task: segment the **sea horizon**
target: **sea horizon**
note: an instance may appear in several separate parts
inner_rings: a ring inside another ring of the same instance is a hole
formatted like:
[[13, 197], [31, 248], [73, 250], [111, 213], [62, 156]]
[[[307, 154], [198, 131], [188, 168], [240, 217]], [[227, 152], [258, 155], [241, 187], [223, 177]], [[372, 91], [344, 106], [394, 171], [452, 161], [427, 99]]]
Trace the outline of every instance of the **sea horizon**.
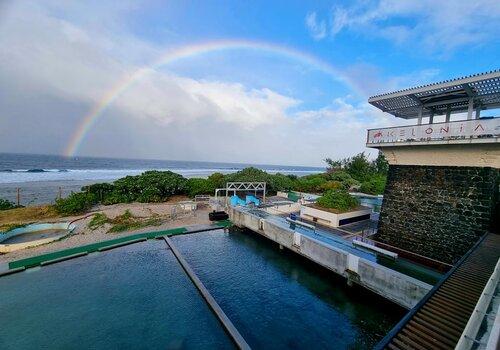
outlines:
[[316, 167], [241, 163], [168, 160], [136, 159], [80, 156], [76, 157], [70, 157], [59, 155], [49, 155], [18, 153], [0, 153], [0, 197], [17, 203], [18, 188], [20, 190], [20, 205], [31, 205], [49, 203], [53, 202], [59, 195], [66, 196], [72, 192], [78, 192], [82, 186], [100, 182], [111, 182], [123, 177], [131, 175], [138, 175], [148, 170], [171, 171], [188, 178], [196, 177], [205, 178], [216, 172], [226, 174], [233, 173], [250, 166], [260, 169], [272, 174], [278, 173], [301, 176], [325, 171], [325, 167]]

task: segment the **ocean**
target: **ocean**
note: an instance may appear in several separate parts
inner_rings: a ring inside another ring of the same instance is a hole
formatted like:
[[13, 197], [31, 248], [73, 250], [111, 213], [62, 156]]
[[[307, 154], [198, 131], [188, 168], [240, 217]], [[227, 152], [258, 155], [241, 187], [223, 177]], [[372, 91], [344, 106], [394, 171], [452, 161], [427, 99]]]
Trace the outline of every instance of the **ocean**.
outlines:
[[40, 155], [0, 153], [0, 198], [8, 199], [16, 203], [19, 195], [20, 205], [34, 205], [48, 203], [53, 203], [55, 199], [80, 190], [82, 186], [99, 182], [110, 182], [128, 175], [137, 175], [148, 170], [169, 170], [187, 177], [206, 177], [215, 172], [220, 172], [226, 174], [238, 171], [244, 168], [251, 166], [258, 168], [270, 173], [280, 173], [301, 176], [324, 171], [326, 168], [316, 167], [273, 165], [209, 162], [157, 160], [124, 159], [85, 157], [68, 157], [52, 155]]

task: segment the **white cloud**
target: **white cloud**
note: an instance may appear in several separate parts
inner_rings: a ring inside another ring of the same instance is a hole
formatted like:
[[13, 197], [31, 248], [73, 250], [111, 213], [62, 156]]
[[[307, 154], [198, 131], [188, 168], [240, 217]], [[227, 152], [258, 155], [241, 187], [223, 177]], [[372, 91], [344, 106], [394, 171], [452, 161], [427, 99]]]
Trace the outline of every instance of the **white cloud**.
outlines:
[[311, 12], [306, 15], [305, 22], [306, 26], [308, 29], [312, 37], [316, 40], [320, 40], [326, 37], [327, 32], [326, 25], [326, 21], [324, 20], [318, 21], [316, 12]]
[[475, 1], [463, 0], [446, 1], [422, 0], [358, 0], [347, 6], [337, 6], [333, 8], [330, 24], [330, 33], [334, 36], [343, 31], [349, 30], [362, 33], [372, 37], [381, 37], [399, 44], [412, 42], [412, 47], [423, 47], [434, 52], [445, 53], [467, 45], [478, 45], [490, 39], [498, 40], [498, 22], [500, 18], [500, 2], [496, 0], [479, 0]]
[[[233, 161], [260, 163], [321, 165], [324, 157], [344, 157], [363, 150], [366, 128], [372, 125], [386, 125], [386, 118], [369, 105], [351, 103], [349, 99], [337, 99], [329, 106], [320, 109], [295, 112], [302, 104], [298, 99], [266, 88], [254, 88], [235, 82], [195, 79], [170, 73], [163, 70], [150, 70], [115, 99], [88, 135], [81, 150], [81, 154], [98, 156]], [[0, 25], [0, 45], [9, 50], [0, 50], [0, 150], [8, 152], [62, 152], [80, 121], [111, 90], [127, 82], [126, 78], [138, 69], [140, 61], [149, 61], [157, 55], [158, 48], [122, 30], [118, 18], [109, 19], [110, 27], [102, 28], [102, 24], [85, 22], [68, 9], [43, 8], [38, 2], [25, 2], [19, 8], [12, 6]], [[125, 52], [131, 52], [134, 56], [130, 58]]]

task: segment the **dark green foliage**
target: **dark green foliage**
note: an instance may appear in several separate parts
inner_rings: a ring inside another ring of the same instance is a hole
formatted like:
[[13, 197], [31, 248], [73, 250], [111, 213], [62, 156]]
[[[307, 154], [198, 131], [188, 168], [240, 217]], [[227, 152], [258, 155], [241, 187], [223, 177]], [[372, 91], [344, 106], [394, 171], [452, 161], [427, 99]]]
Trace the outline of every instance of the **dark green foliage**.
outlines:
[[208, 194], [213, 194], [216, 188], [213, 182], [212, 183], [209, 179], [197, 178], [191, 178], [187, 180], [186, 187], [187, 194], [191, 197], [193, 197], [197, 195]]
[[226, 183], [225, 176], [221, 173], [217, 172], [210, 175], [207, 180], [211, 183], [214, 188], [214, 189], [219, 188], [225, 188]]
[[275, 174], [270, 176], [270, 181], [268, 184], [269, 188], [274, 192], [275, 191], [288, 191], [293, 189], [294, 187], [294, 180], [292, 180], [289, 176], [278, 173]]
[[67, 215], [71, 215], [83, 213], [89, 209], [98, 202], [96, 195], [91, 193], [83, 192], [79, 192], [77, 193], [73, 193], [66, 198], [61, 199], [57, 199], [54, 206], [56, 210], [59, 214]]
[[328, 176], [329, 180], [334, 181], [340, 182], [343, 185], [344, 189], [348, 190], [354, 187], [360, 186], [360, 182], [352, 178], [352, 176], [346, 171], [336, 171], [338, 172], [328, 173]]
[[295, 184], [295, 190], [302, 192], [310, 192], [315, 193], [322, 192], [322, 186], [328, 181], [320, 174], [316, 174], [314, 175], [310, 175], [298, 178]]
[[385, 187], [387, 178], [383, 175], [377, 174], [375, 174], [368, 180], [362, 183], [360, 189], [361, 192], [376, 195], [383, 194]]
[[5, 210], [12, 209], [16, 208], [21, 207], [16, 205], [12, 202], [8, 200], [0, 198], [0, 210]]
[[114, 185], [110, 183], [98, 183], [94, 184], [82, 187], [81, 191], [94, 194], [99, 201], [101, 201], [109, 195], [114, 189]]
[[389, 168], [389, 164], [386, 159], [383, 153], [381, 152], [380, 151], [377, 157], [374, 162], [375, 169], [378, 174], [387, 175]]
[[340, 211], [346, 211], [355, 208], [359, 206], [359, 201], [354, 197], [350, 195], [347, 191], [343, 190], [329, 190], [324, 193], [322, 197], [318, 198], [316, 204], [321, 207], [330, 209], [334, 209]]
[[344, 184], [338, 181], [328, 181], [326, 182], [320, 186], [320, 188], [322, 191], [335, 190], [342, 189], [346, 189], [344, 186]]
[[187, 180], [180, 175], [169, 171], [148, 171], [136, 176], [129, 176], [119, 179], [114, 182], [112, 191], [108, 192], [102, 200], [104, 204], [127, 203], [136, 201], [141, 202], [161, 202], [166, 200], [171, 196], [177, 194], [181, 194], [185, 192]]
[[372, 194], [382, 194], [385, 186], [385, 178], [389, 168], [389, 165], [384, 156], [380, 151], [376, 160], [371, 161], [368, 159], [364, 152], [362, 152], [352, 157], [334, 161], [328, 158], [324, 160], [328, 166], [327, 173], [331, 180], [342, 182], [347, 189], [355, 188], [361, 184], [360, 191]]

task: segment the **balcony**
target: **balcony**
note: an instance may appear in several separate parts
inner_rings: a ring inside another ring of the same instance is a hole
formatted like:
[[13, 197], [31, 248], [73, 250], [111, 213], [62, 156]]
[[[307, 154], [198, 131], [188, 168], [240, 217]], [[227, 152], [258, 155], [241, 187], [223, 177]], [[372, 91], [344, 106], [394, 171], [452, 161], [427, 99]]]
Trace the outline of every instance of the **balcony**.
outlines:
[[466, 120], [450, 122], [384, 128], [374, 129], [369, 129], [367, 135], [366, 146], [374, 148], [387, 147], [417, 145], [484, 143], [498, 143], [500, 138], [500, 118], [482, 118], [480, 119]]

